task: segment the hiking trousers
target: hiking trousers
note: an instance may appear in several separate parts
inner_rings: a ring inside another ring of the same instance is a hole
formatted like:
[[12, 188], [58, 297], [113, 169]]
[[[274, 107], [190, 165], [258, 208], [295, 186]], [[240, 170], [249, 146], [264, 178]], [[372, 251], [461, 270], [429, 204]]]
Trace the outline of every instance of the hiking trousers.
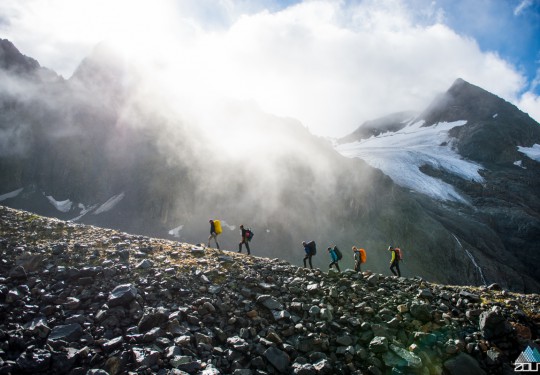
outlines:
[[361, 263], [362, 265], [361, 261], [356, 261], [355, 264], [355, 268], [354, 268], [356, 272], [361, 272]]
[[248, 241], [244, 239], [242, 239], [242, 240], [239, 244], [239, 248], [238, 252], [240, 253], [242, 250], [242, 245], [245, 244], [247, 250], [247, 254], [250, 255], [250, 249]]
[[218, 234], [217, 234], [213, 232], [212, 232], [209, 237], [208, 240], [208, 245], [206, 246], [210, 247], [210, 240], [213, 238], [216, 244], [217, 249], [220, 249], [217, 239]]
[[305, 268], [307, 267], [306, 264], [306, 260], [309, 260], [309, 265], [311, 269], [313, 269], [312, 262], [312, 256], [314, 255], [310, 254], [307, 254], [303, 259], [304, 266]]
[[339, 273], [340, 271], [341, 273], [339, 266], [338, 261], [334, 261], [329, 264], [329, 268], [333, 267], [331, 266], [334, 265], [335, 265]]
[[[401, 275], [399, 265], [399, 261], [396, 259], [391, 263], [390, 268], [391, 272], [396, 276], [401, 277]], [[395, 267], [395, 271], [394, 269]], [[397, 273], [396, 271], [397, 269]]]

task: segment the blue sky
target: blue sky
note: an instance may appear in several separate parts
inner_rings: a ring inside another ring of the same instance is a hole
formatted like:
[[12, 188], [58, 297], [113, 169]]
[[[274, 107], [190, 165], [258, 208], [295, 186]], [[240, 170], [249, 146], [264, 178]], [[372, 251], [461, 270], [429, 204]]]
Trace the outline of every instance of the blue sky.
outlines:
[[535, 87], [530, 87], [538, 77], [540, 66], [540, 1], [536, 0], [515, 1], [505, 0], [489, 0], [459, 1], [445, 0], [440, 2], [446, 14], [445, 21], [447, 25], [459, 33], [475, 39], [483, 51], [495, 51], [503, 58], [523, 71], [529, 83], [528, 89], [532, 88], [536, 94], [540, 93], [540, 84], [534, 83]]
[[106, 41], [131, 62], [142, 65], [155, 85], [163, 85], [160, 91], [169, 93], [172, 99], [189, 98], [189, 108], [207, 108], [209, 96], [249, 102], [272, 114], [298, 119], [317, 135], [342, 136], [351, 132], [363, 122], [401, 110], [423, 110], [438, 93], [448, 89], [455, 79], [462, 78], [511, 102], [540, 122], [540, 0], [316, 0], [312, 1], [230, 0], [1, 0], [0, 5], [0, 37], [9, 39], [24, 53], [67, 78], [98, 43]]

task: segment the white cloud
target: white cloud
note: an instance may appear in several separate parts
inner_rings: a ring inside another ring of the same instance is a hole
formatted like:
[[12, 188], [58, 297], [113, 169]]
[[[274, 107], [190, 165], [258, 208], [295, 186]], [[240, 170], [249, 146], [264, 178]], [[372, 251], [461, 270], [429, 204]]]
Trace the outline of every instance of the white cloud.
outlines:
[[522, 0], [518, 6], [514, 9], [514, 15], [517, 16], [519, 15], [526, 9], [530, 6], [532, 5], [532, 0]]
[[[208, 97], [221, 95], [254, 102], [267, 112], [298, 119], [317, 134], [341, 136], [351, 132], [364, 121], [396, 111], [423, 109], [436, 94], [446, 90], [458, 76], [515, 103], [525, 84], [525, 79], [515, 68], [495, 54], [482, 52], [474, 40], [462, 36], [437, 21], [444, 18], [439, 9], [433, 8], [423, 17], [432, 17], [434, 21], [418, 24], [406, 1], [392, 0], [355, 3], [328, 1], [308, 1], [279, 10], [268, 7], [269, 1], [251, 2], [225, 0], [215, 3], [187, 1], [161, 1], [148, 7], [148, 2], [123, 0], [119, 1], [29, 0], [20, 5], [17, 0], [6, 0], [0, 7], [0, 14], [13, 14], [7, 35], [23, 52], [39, 60], [44, 65], [65, 73], [75, 68], [75, 63], [89, 53], [92, 45], [103, 39], [118, 39], [133, 59], [144, 59], [154, 82], [166, 85], [174, 99], [187, 98], [192, 101], [200, 100], [199, 107], [205, 108]], [[524, 97], [521, 102], [528, 106], [531, 100]]]
[[517, 105], [521, 109], [534, 119], [540, 123], [540, 97], [529, 91], [522, 95]]

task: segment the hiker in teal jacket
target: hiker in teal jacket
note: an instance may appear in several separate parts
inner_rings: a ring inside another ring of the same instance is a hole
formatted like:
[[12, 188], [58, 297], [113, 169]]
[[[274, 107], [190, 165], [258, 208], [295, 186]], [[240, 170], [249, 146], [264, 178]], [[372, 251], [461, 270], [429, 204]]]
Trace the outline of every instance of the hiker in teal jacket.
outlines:
[[328, 247], [328, 251], [330, 255], [331, 259], [332, 262], [329, 264], [329, 268], [331, 268], [333, 264], [334, 265], [335, 265], [339, 273], [340, 271], [341, 273], [338, 262], [339, 260], [338, 256], [335, 251], [332, 247]]

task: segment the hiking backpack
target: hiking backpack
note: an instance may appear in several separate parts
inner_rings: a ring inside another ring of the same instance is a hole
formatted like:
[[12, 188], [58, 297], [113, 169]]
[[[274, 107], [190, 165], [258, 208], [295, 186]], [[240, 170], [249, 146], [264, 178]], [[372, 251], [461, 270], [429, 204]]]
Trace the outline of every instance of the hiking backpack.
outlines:
[[366, 251], [362, 248], [360, 249], [359, 250], [361, 263], [365, 263], [367, 258]]
[[396, 254], [397, 259], [401, 261], [402, 259], [403, 261], [403, 256], [402, 251], [401, 249], [396, 247], [394, 250]]
[[343, 256], [341, 252], [337, 246], [334, 246], [334, 252], [336, 253], [338, 260], [341, 260]]
[[307, 244], [307, 248], [308, 246], [310, 250], [310, 255], [316, 255], [316, 243], [313, 241], [312, 241]]
[[213, 220], [215, 233], [217, 234], [221, 234], [222, 233], [222, 229], [221, 225], [220, 220]]
[[248, 241], [252, 241], [250, 240], [252, 239], [254, 235], [253, 231], [249, 228], [246, 231], [246, 237]]

